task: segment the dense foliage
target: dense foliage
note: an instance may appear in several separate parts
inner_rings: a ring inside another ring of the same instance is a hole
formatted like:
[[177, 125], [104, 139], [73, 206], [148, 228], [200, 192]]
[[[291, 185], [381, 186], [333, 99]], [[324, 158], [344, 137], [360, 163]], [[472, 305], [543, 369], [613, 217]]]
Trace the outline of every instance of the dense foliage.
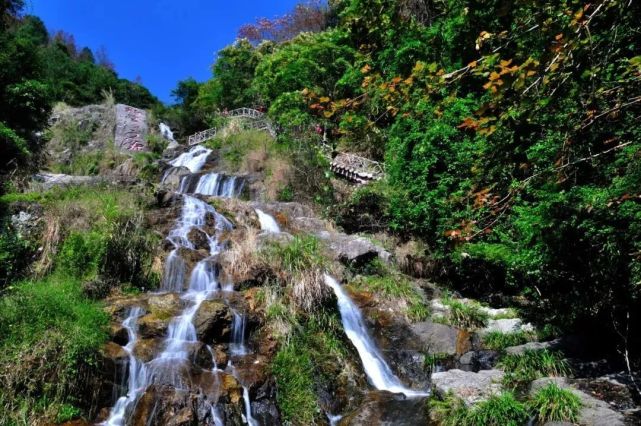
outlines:
[[[295, 35], [264, 50], [241, 40], [225, 50], [212, 80], [202, 86], [198, 100], [212, 110], [255, 104], [264, 106], [286, 135], [297, 135], [302, 130], [323, 129], [333, 146], [385, 160], [388, 181], [357, 196], [336, 212], [343, 223], [357, 229], [361, 212], [368, 215], [363, 223], [385, 227], [407, 238], [419, 238], [428, 244], [440, 278], [479, 298], [497, 293], [526, 296], [532, 318], [569, 330], [597, 326], [623, 345], [639, 326], [641, 213], [638, 188], [641, 178], [638, 116], [641, 108], [640, 6], [632, 1], [610, 0], [589, 3], [576, 0], [474, 2], [459, 0], [424, 2], [408, 0], [347, 0], [330, 2], [327, 21], [331, 27], [322, 32]], [[230, 76], [243, 83], [235, 86], [224, 83]], [[252, 59], [238, 63], [240, 53]]]
[[100, 102], [107, 92], [111, 92], [117, 101], [138, 107], [149, 108], [159, 102], [145, 87], [118, 77], [103, 48], [94, 55], [89, 48], [78, 49], [72, 36], [63, 32], [49, 34], [43, 22], [35, 16], [20, 16], [24, 1], [4, 1], [0, 10], [0, 99], [0, 175], [29, 163], [33, 164], [34, 157], [42, 146], [41, 139], [36, 133], [43, 130], [54, 102], [62, 102], [76, 106]]

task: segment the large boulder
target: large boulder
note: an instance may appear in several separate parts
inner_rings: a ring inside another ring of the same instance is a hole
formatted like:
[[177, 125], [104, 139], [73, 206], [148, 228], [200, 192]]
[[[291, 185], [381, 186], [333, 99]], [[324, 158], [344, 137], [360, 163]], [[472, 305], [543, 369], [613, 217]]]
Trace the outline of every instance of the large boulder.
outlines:
[[497, 370], [483, 370], [476, 373], [454, 369], [449, 371], [432, 373], [432, 385], [434, 393], [442, 397], [446, 395], [450, 392], [455, 396], [461, 399], [468, 405], [472, 405], [487, 399], [492, 396], [498, 394], [502, 390], [501, 381], [504, 375], [503, 371]]
[[542, 342], [528, 342], [524, 344], [516, 346], [508, 347], [505, 350], [506, 353], [514, 355], [523, 355], [526, 351], [549, 350], [555, 350], [559, 348], [560, 344], [560, 339], [555, 339], [557, 340]]
[[121, 104], [116, 104], [116, 111], [115, 146], [126, 151], [147, 151], [147, 144], [146, 137], [148, 132], [147, 115], [144, 110]]
[[141, 339], [136, 342], [133, 353], [135, 357], [141, 361], [146, 363], [154, 359], [162, 350], [165, 344], [164, 337], [158, 337], [160, 338], [146, 339]]
[[228, 306], [219, 301], [213, 300], [207, 300], [202, 303], [195, 316], [193, 321], [196, 331], [199, 340], [206, 343], [228, 341], [230, 336], [232, 320], [232, 315]]
[[148, 307], [150, 312], [158, 315], [169, 316], [169, 317], [174, 316], [181, 308], [183, 302], [177, 294], [170, 293], [168, 294], [159, 294], [150, 296], [147, 301]]
[[138, 318], [138, 332], [141, 337], [145, 339], [149, 339], [158, 338], [166, 335], [171, 318], [167, 316], [158, 315], [151, 313]]
[[452, 326], [428, 321], [416, 323], [411, 325], [411, 329], [423, 350], [430, 354], [449, 355], [457, 355], [459, 352], [458, 348], [459, 330]]
[[579, 423], [583, 425], [594, 426], [622, 426], [625, 424], [623, 415], [611, 408], [607, 402], [598, 399], [582, 391], [577, 389], [570, 384], [567, 378], [561, 377], [550, 377], [536, 380], [530, 384], [530, 393], [534, 394], [540, 389], [547, 386], [552, 383], [563, 389], [569, 390], [581, 399], [582, 407], [579, 416]]
[[346, 264], [355, 265], [363, 265], [378, 257], [386, 263], [390, 261], [391, 255], [388, 251], [374, 244], [365, 238], [356, 236], [352, 236], [340, 233], [323, 232], [316, 234], [318, 237], [327, 241], [328, 246], [332, 253], [334, 253], [336, 259]]

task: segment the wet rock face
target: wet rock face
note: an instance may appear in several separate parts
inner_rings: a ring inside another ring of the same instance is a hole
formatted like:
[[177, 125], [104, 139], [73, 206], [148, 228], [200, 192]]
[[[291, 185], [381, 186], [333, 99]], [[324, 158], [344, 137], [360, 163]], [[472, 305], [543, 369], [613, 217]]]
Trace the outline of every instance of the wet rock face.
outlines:
[[385, 392], [371, 392], [365, 399], [359, 408], [352, 413], [346, 416], [339, 422], [339, 426], [356, 426], [367, 425], [390, 426], [404, 426], [427, 425], [428, 421], [427, 411], [425, 408], [426, 398], [407, 398], [402, 395]]
[[261, 425], [274, 425], [281, 424], [280, 418], [280, 414], [276, 405], [276, 387], [273, 379], [266, 381], [253, 392], [253, 400], [251, 404], [253, 416]]
[[188, 237], [189, 241], [194, 245], [195, 249], [200, 250], [205, 250], [209, 251], [210, 249], [209, 241], [206, 233], [196, 228], [194, 228], [189, 232]]
[[137, 403], [130, 423], [134, 426], [163, 425], [172, 426], [214, 425], [214, 420], [210, 409], [207, 405], [203, 396], [194, 395], [186, 391], [176, 389], [169, 386], [160, 386], [152, 385], [146, 391]]
[[144, 339], [148, 339], [159, 338], [165, 336], [171, 319], [170, 317], [159, 317], [154, 314], [148, 314], [141, 317], [138, 321], [138, 327], [139, 335]]
[[102, 389], [100, 391], [101, 396], [98, 401], [104, 402], [104, 405], [108, 405], [111, 401], [112, 390], [122, 391], [121, 384], [124, 383], [124, 371], [123, 367], [126, 365], [128, 357], [123, 348], [119, 345], [113, 342], [109, 342], [100, 349], [100, 360], [102, 377], [101, 384]]
[[219, 301], [213, 300], [208, 300], [203, 302], [195, 316], [193, 321], [196, 331], [199, 340], [206, 343], [219, 342], [228, 342], [230, 336], [232, 320], [232, 315], [228, 306]]
[[192, 172], [186, 167], [180, 166], [182, 167], [171, 167], [165, 171], [161, 182], [165, 189], [172, 191], [176, 191], [180, 188], [180, 183], [183, 177], [190, 174]]

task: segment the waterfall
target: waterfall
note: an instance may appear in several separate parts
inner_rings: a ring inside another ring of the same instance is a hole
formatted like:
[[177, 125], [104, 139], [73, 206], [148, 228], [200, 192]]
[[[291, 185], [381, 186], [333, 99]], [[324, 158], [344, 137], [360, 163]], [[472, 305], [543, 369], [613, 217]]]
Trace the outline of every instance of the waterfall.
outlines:
[[176, 143], [175, 138], [174, 140], [174, 135], [170, 127], [166, 124], [161, 122], [159, 125], [159, 129], [161, 134], [163, 138], [172, 143]]
[[165, 264], [165, 268], [161, 287], [163, 291], [179, 292], [183, 289], [185, 278], [185, 272], [186, 266], [184, 261], [178, 253], [178, 249], [174, 249], [167, 258]]
[[231, 342], [230, 347], [232, 354], [237, 355], [246, 355], [248, 352], [245, 345], [246, 317], [245, 315], [241, 314], [234, 310], [233, 313], [232, 334], [232, 338]]
[[269, 233], [280, 233], [281, 231], [279, 226], [275, 219], [270, 215], [266, 213], [259, 209], [255, 209], [259, 219], [261, 229]]
[[206, 161], [212, 150], [205, 148], [201, 146], [196, 146], [189, 151], [180, 155], [176, 159], [172, 160], [169, 164], [174, 167], [185, 167], [189, 169], [192, 173], [197, 173], [204, 165]]
[[416, 397], [429, 395], [427, 392], [416, 391], [406, 388], [394, 374], [384, 359], [378, 348], [369, 334], [362, 315], [358, 308], [349, 297], [339, 283], [332, 277], [326, 274], [324, 277], [325, 282], [334, 292], [338, 300], [338, 305], [341, 316], [342, 323], [347, 336], [355, 347], [361, 359], [362, 365], [369, 380], [376, 389], [388, 391], [395, 393], [402, 393], [409, 397]]
[[[173, 247], [166, 259], [160, 291], [179, 294], [185, 308], [170, 321], [159, 353], [150, 362], [144, 363], [133, 355], [137, 339], [137, 322], [144, 312], [140, 307], [132, 308], [122, 324], [129, 336], [128, 344], [122, 348], [128, 356], [127, 369], [127, 393], [118, 398], [104, 426], [123, 426], [129, 422], [138, 401], [150, 385], [169, 385], [179, 389], [187, 389], [191, 387], [192, 352], [198, 340], [194, 319], [203, 303], [219, 292], [234, 292], [233, 283], [219, 284], [217, 254], [226, 247], [220, 236], [233, 227], [232, 223], [209, 204], [191, 195], [195, 193], [209, 196], [230, 197], [238, 196], [242, 191], [245, 180], [239, 177], [212, 173], [196, 175], [206, 162], [211, 150], [198, 146], [170, 161], [173, 167], [187, 167], [193, 173], [181, 179], [182, 204], [180, 215], [166, 237]], [[230, 355], [234, 357], [242, 357], [249, 354], [245, 343], [247, 322], [246, 313], [233, 310], [232, 336], [229, 343]], [[195, 229], [205, 234], [209, 247], [209, 256], [197, 262], [189, 274], [185, 253], [196, 249], [195, 241], [189, 237]], [[227, 367], [243, 387], [244, 419], [251, 426], [260, 425], [252, 416], [249, 386], [242, 382], [230, 359]], [[208, 401], [207, 414], [216, 426], [223, 426], [223, 419], [215, 405], [216, 401]], [[218, 380], [222, 371], [218, 369], [212, 348], [207, 346], [213, 362], [214, 380]], [[147, 424], [154, 424], [153, 412], [145, 420]], [[278, 231], [276, 222], [271, 218], [270, 229]]]
[[253, 416], [251, 406], [251, 401], [248, 387], [243, 384], [236, 370], [236, 368], [230, 360], [228, 366], [231, 373], [239, 382], [243, 388], [243, 398], [245, 409], [245, 413], [244, 415], [246, 423], [250, 426], [259, 426], [260, 424]]
[[245, 386], [243, 386], [243, 397], [245, 408], [245, 419], [248, 425], [251, 426], [258, 426], [258, 423], [253, 417], [251, 409], [251, 402], [248, 388]]
[[187, 175], [182, 177], [180, 183], [178, 192], [183, 194], [190, 193], [211, 196], [230, 198], [239, 196], [243, 189], [244, 185], [244, 179], [236, 176], [229, 176], [217, 173], [209, 173], [201, 175]]
[[117, 401], [104, 424], [108, 426], [120, 426], [125, 424], [125, 419], [126, 411], [131, 402], [136, 400], [141, 392], [144, 392], [145, 388], [146, 366], [134, 356], [133, 351], [137, 342], [137, 320], [143, 314], [143, 310], [139, 307], [133, 307], [122, 324], [128, 335], [128, 342], [123, 348], [128, 355], [128, 359], [126, 367], [128, 370], [127, 374], [128, 378], [127, 389], [127, 394], [120, 397]]

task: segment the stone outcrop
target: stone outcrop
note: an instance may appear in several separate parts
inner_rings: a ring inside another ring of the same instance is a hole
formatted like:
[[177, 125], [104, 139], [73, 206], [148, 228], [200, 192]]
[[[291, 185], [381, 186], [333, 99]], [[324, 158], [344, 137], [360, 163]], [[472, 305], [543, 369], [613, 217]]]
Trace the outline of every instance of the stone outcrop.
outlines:
[[452, 326], [426, 321], [413, 324], [411, 328], [417, 340], [426, 352], [432, 354], [457, 355], [459, 352], [457, 343], [459, 336], [459, 330]]
[[228, 341], [231, 329], [232, 316], [228, 306], [219, 301], [213, 300], [208, 300], [203, 302], [196, 314], [193, 321], [196, 331], [199, 340], [206, 343]]
[[460, 398], [468, 405], [475, 404], [499, 393], [502, 388], [501, 383], [504, 373], [499, 370], [483, 370], [476, 373], [454, 369], [449, 371], [432, 373], [432, 383], [433, 391], [438, 395], [442, 397], [451, 392], [456, 397]]
[[186, 167], [169, 167], [164, 173], [161, 183], [169, 190], [176, 191], [179, 189], [181, 180], [184, 176], [189, 174], [190, 170]]
[[119, 103], [116, 107], [116, 125], [114, 142], [117, 148], [128, 151], [147, 151], [147, 143], [146, 139], [148, 132], [147, 116], [146, 111]]

